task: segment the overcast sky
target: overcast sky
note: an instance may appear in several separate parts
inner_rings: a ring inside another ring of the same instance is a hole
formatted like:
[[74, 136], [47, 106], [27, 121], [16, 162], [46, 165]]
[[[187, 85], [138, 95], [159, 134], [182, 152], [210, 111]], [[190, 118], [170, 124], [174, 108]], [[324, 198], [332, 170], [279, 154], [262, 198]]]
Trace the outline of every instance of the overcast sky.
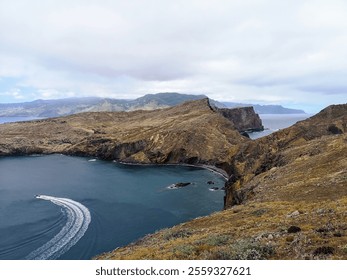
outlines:
[[111, 0], [76, 0], [38, 1], [0, 0], [0, 103], [28, 101], [41, 98], [46, 99], [79, 96], [98, 96], [118, 98], [135, 98], [148, 93], [167, 92], [176, 92], [207, 95], [211, 98], [221, 101], [237, 101], [265, 104], [280, 104], [294, 108], [302, 108], [310, 112], [315, 112], [330, 104], [347, 102], [347, 0], [292, 0], [288, 1], [268, 0], [227, 0], [223, 1], [161, 0]]

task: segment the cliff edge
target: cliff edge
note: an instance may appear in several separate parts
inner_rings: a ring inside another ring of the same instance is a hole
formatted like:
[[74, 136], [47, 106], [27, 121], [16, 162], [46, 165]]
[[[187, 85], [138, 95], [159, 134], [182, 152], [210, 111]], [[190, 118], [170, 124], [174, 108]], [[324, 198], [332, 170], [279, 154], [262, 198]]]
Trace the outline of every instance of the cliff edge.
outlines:
[[70, 155], [95, 156], [103, 159], [141, 163], [164, 163], [215, 164], [227, 162], [227, 151], [237, 144], [248, 140], [241, 136], [230, 121], [213, 111], [207, 98], [196, 101], [192, 101], [170, 108], [151, 111], [113, 112], [82, 113], [65, 117], [15, 123], [4, 124], [0, 125], [0, 155], [19, 155], [60, 153]]
[[259, 115], [255, 113], [254, 108], [250, 106], [251, 107], [246, 107], [234, 108], [230, 109], [224, 108], [220, 109], [218, 108], [214, 109], [223, 116], [232, 122], [237, 130], [241, 132], [249, 132], [260, 131], [264, 130], [261, 119], [260, 119]]
[[[280, 172], [281, 177], [285, 177], [290, 181], [294, 180], [296, 186], [301, 185], [304, 181], [306, 185], [310, 178], [315, 177], [319, 178], [333, 172], [333, 167], [338, 167], [339, 159], [345, 162], [347, 150], [343, 139], [347, 129], [347, 104], [343, 105], [333, 105], [326, 108], [316, 115], [303, 121], [297, 123], [291, 127], [281, 130], [266, 137], [261, 138], [254, 141], [245, 143], [238, 147], [231, 157], [232, 175], [227, 184], [227, 195], [225, 207], [227, 208], [240, 203], [249, 197], [264, 185], [262, 181], [266, 182], [266, 190], [269, 190], [269, 185], [278, 182], [272, 173], [273, 181], [264, 180], [270, 170]], [[298, 177], [298, 173], [294, 166], [301, 166], [301, 177]], [[340, 149], [337, 154], [333, 156], [337, 149]], [[318, 168], [323, 170], [318, 173]], [[322, 169], [322, 165], [327, 168]], [[326, 162], [330, 162], [329, 166]], [[341, 163], [341, 167], [345, 166]]]
[[98, 259], [246, 259], [250, 260], [269, 259], [347, 259], [347, 114], [347, 104], [330, 106], [314, 116], [291, 127], [254, 141], [248, 141], [232, 147], [227, 153], [230, 178], [226, 185], [226, 198], [224, 211], [194, 220], [147, 236], [127, 246], [96, 257]]

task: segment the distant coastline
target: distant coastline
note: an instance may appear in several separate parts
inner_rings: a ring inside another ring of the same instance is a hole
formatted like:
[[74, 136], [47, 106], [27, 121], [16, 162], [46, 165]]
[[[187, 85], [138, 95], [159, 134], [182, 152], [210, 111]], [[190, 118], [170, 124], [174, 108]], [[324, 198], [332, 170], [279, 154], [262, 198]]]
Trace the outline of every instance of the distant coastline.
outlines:
[[[148, 94], [138, 98], [130, 100], [109, 98], [89, 97], [70, 98], [43, 100], [35, 100], [30, 102], [14, 103], [0, 103], [0, 117], [29, 117], [34, 116], [39, 118], [58, 117], [66, 116], [79, 113], [88, 112], [109, 112], [124, 111], [147, 110], [163, 109], [181, 104], [185, 102], [209, 98], [207, 95], [198, 95], [184, 94], [172, 92], [166, 92], [164, 93]], [[222, 109], [223, 108], [253, 107], [257, 114], [297, 114], [306, 113], [302, 110], [298, 109], [286, 108], [280, 105], [263, 105], [243, 103], [227, 102], [221, 102], [213, 99], [209, 99], [210, 104], [214, 107]]]

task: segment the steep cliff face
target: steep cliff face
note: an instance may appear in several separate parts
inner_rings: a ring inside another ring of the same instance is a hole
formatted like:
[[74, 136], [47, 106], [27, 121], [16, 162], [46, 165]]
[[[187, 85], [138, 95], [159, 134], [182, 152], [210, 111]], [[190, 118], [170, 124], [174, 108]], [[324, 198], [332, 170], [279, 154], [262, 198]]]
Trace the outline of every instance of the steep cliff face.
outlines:
[[206, 217], [201, 218], [149, 235], [134, 243], [109, 253], [96, 257], [100, 259], [343, 259], [347, 259], [347, 129], [347, 104], [328, 107], [317, 115], [291, 127], [255, 141], [249, 141], [233, 147], [228, 151], [230, 158], [228, 171], [231, 176], [227, 184], [226, 210]]
[[223, 116], [232, 122], [237, 130], [241, 132], [250, 131], [262, 131], [264, 128], [262, 124], [262, 122], [258, 114], [256, 114], [253, 107], [242, 107], [240, 108], [236, 108], [228, 109], [224, 108], [222, 109], [216, 108], [215, 110]]
[[212, 110], [207, 99], [188, 102], [178, 106], [160, 110], [149, 111], [117, 112], [83, 113], [66, 117], [27, 122], [6, 124], [0, 125], [0, 155], [15, 155], [39, 153], [59, 153], [75, 155], [88, 155], [97, 156], [104, 159], [112, 159], [129, 162], [152, 163], [208, 163], [212, 164], [227, 162], [227, 151], [237, 144], [247, 140], [236, 131], [232, 123]]
[[[321, 172], [314, 174], [322, 166], [327, 166], [325, 161], [329, 160], [331, 167], [331, 171], [327, 168], [324, 172], [328, 173], [338, 171], [333, 171], [333, 167], [346, 168], [347, 148], [345, 138], [347, 119], [347, 104], [343, 105], [332, 105], [323, 110], [318, 114], [306, 120], [299, 122], [293, 126], [254, 141], [245, 143], [235, 149], [235, 153], [231, 156], [232, 175], [227, 184], [226, 208], [241, 203], [267, 184], [267, 186], [272, 183], [276, 184], [276, 180], [262, 180], [262, 178], [270, 175], [275, 178], [271, 171], [282, 172], [282, 175], [286, 173], [289, 181], [296, 177], [295, 184], [298, 185], [309, 180], [304, 178], [317, 177], [325, 175]], [[293, 165], [302, 167], [301, 175], [299, 178], [297, 170]], [[340, 159], [346, 165], [338, 164]]]

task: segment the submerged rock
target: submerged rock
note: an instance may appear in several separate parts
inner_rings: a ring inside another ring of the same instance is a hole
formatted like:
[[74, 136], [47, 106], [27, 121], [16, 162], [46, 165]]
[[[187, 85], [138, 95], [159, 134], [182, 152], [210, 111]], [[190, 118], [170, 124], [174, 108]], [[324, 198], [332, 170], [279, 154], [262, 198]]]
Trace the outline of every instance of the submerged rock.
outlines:
[[182, 182], [174, 184], [176, 188], [181, 188], [187, 186], [191, 184], [190, 182]]
[[167, 188], [170, 189], [176, 189], [185, 187], [193, 183], [187, 182], [178, 182], [180, 183], [175, 183], [168, 186]]

